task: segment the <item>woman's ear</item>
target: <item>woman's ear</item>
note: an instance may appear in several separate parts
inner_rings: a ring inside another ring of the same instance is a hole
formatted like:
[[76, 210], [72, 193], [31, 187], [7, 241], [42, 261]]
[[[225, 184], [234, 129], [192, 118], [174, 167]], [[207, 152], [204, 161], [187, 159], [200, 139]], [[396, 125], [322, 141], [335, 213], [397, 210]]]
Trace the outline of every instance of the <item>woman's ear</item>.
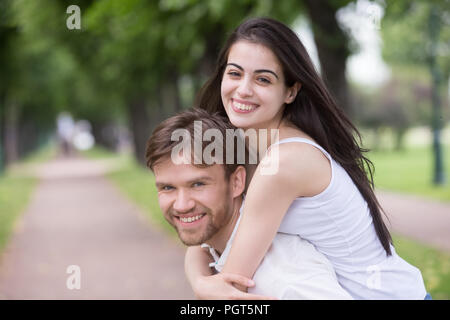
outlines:
[[285, 103], [288, 104], [292, 103], [295, 99], [298, 93], [301, 88], [301, 84], [299, 82], [295, 82], [294, 85], [289, 88], [288, 87], [287, 96], [285, 100]]
[[230, 179], [230, 183], [232, 188], [233, 198], [239, 197], [244, 192], [246, 184], [246, 170], [244, 166], [238, 166], [235, 171], [231, 174]]

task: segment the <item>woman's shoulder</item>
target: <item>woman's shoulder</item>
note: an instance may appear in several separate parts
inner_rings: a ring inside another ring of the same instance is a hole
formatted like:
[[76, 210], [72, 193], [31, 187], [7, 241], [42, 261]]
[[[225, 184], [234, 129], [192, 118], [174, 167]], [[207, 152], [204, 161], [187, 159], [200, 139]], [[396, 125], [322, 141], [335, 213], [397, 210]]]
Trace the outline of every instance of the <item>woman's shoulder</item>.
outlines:
[[[332, 172], [330, 161], [324, 153], [314, 145], [307, 143], [290, 142], [276, 145], [278, 149], [276, 153], [272, 150], [272, 161], [278, 161], [278, 165], [277, 178], [286, 182], [286, 185], [295, 185], [297, 190], [299, 190], [299, 196], [313, 196], [319, 193], [327, 187], [331, 180]], [[313, 140], [307, 139], [313, 142]]]
[[311, 138], [302, 136], [292, 136], [286, 138], [280, 139], [278, 143], [274, 145], [271, 149], [278, 148], [277, 153], [278, 151], [279, 159], [286, 165], [293, 165], [299, 169], [304, 168], [309, 169], [319, 165], [329, 165], [329, 157], [321, 150], [321, 146]]

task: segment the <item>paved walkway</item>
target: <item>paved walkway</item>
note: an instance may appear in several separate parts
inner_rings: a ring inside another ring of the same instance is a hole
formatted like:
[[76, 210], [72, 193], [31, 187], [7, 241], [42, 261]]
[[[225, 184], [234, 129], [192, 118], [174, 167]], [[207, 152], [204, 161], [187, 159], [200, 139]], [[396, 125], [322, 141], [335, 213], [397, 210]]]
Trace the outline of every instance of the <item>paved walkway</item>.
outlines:
[[419, 241], [444, 251], [450, 252], [450, 204], [426, 199], [410, 195], [404, 195], [382, 191], [378, 191], [377, 194], [379, 201], [389, 217], [387, 224], [390, 230]]
[[[184, 247], [149, 224], [147, 218], [108, 181], [103, 176], [106, 166], [102, 162], [79, 159], [59, 159], [43, 165], [38, 172], [41, 180], [33, 195], [29, 206], [19, 222], [13, 235], [0, 261], [0, 299], [194, 299], [193, 294], [185, 278], [183, 269]], [[69, 265], [76, 265], [80, 267], [80, 280], [81, 288], [69, 290], [66, 284], [68, 278], [75, 275], [73, 271], [66, 273]]]

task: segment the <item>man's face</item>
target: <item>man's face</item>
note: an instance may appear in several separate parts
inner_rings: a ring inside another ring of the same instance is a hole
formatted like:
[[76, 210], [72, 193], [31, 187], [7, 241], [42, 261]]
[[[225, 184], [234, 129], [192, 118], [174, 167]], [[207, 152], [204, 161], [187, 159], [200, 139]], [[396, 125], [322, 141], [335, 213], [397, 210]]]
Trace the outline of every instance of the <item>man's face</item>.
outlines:
[[189, 246], [201, 244], [208, 240], [218, 232], [222, 227], [228, 223], [232, 215], [233, 205], [233, 196], [231, 190], [230, 183], [226, 180], [223, 166], [216, 164], [202, 169], [189, 164], [175, 164], [168, 158], [154, 166], [153, 170], [155, 175], [158, 194], [159, 204], [166, 220], [176, 229], [181, 240], [184, 244]]

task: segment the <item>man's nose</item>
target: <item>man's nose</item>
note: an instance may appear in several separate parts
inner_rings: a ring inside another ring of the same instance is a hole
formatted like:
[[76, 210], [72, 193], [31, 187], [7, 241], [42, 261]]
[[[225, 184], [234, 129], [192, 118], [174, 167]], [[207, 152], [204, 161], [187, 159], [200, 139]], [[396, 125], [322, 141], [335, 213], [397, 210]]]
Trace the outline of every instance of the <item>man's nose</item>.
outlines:
[[179, 190], [177, 194], [177, 196], [173, 205], [173, 209], [180, 213], [184, 213], [188, 212], [194, 208], [195, 206], [195, 202], [190, 196], [189, 192], [188, 192], [184, 190]]
[[239, 86], [237, 91], [239, 95], [239, 96], [244, 97], [252, 96], [253, 94], [253, 90], [251, 81], [252, 80], [247, 77], [245, 77], [240, 81]]

